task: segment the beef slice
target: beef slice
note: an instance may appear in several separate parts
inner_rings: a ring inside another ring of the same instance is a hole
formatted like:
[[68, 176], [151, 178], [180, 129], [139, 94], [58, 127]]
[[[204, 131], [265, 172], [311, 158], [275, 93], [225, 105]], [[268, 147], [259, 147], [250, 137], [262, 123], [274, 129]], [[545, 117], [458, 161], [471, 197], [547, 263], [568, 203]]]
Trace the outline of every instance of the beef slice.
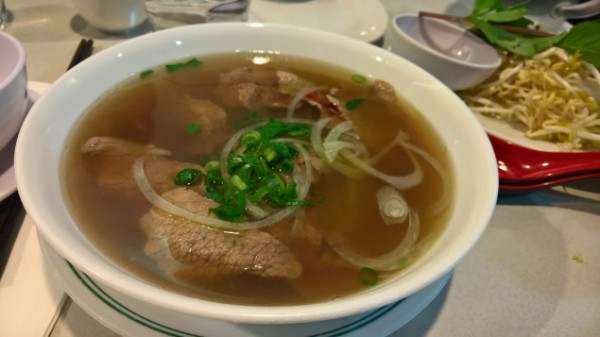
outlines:
[[[217, 271], [226, 274], [243, 274], [267, 277], [294, 279], [300, 276], [302, 269], [301, 264], [290, 250], [271, 235], [263, 231], [253, 230], [235, 232], [217, 229], [171, 215], [161, 210], [154, 208], [141, 218], [141, 227], [148, 239], [145, 248], [146, 254], [152, 257], [169, 273], [175, 273], [182, 268], [189, 269]], [[178, 206], [199, 214], [209, 216], [209, 209], [218, 205], [191, 189], [179, 188], [163, 194], [163, 198]]]

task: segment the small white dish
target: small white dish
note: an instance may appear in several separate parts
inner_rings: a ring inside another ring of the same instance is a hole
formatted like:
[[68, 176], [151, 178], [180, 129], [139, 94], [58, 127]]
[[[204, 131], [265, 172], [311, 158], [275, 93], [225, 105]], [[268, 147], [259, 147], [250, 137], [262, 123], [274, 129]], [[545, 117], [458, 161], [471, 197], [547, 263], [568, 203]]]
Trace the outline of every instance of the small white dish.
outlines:
[[[353, 337], [387, 335], [397, 330], [411, 320], [432, 302], [448, 282], [451, 274], [447, 275], [420, 291], [406, 298], [386, 306], [367, 313], [346, 318], [315, 323], [288, 325], [282, 325], [278, 330], [270, 326], [236, 324], [228, 322], [212, 322], [217, 330], [222, 324], [224, 329], [235, 331], [235, 337], [251, 337], [260, 336], [269, 337], [292, 336], [309, 336], [332, 337], [336, 336]], [[77, 303], [91, 316], [99, 322], [106, 324], [113, 330], [124, 336], [139, 336], [154, 337], [177, 336], [198, 336], [193, 331], [183, 332], [176, 326], [169, 326], [158, 323], [129, 307], [113, 295], [110, 290], [103, 287], [63, 258], [40, 236], [40, 246], [46, 262], [55, 278], [69, 296]], [[228, 335], [222, 330], [220, 335]]]
[[324, 30], [348, 36], [367, 42], [376, 42], [381, 39], [388, 25], [388, 14], [379, 0], [371, 0], [367, 1], [359, 0], [295, 1], [287, 0], [251, 0], [249, 21], [253, 22], [276, 23], [281, 23]]
[[[13, 138], [4, 148], [0, 149], [0, 202], [13, 193], [17, 188], [13, 164], [15, 145], [17, 136], [16, 134]], [[50, 85], [46, 83], [36, 82], [29, 81], [27, 86], [28, 88], [28, 98], [29, 100], [27, 110], [35, 103], [39, 97], [46, 89]]]
[[391, 31], [384, 44], [385, 48], [411, 61], [429, 72], [453, 90], [463, 90], [474, 86], [482, 82], [495, 72], [501, 64], [501, 59], [497, 51], [488, 44], [463, 28], [443, 20], [420, 16], [416, 14], [403, 14], [395, 17], [392, 21]]

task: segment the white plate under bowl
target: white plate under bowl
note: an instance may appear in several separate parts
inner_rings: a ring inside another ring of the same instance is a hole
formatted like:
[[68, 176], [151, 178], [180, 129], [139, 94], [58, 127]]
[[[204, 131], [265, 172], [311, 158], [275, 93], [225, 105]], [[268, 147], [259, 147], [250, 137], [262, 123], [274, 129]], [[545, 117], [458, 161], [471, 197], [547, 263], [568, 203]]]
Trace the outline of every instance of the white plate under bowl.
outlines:
[[[364, 314], [317, 323], [282, 325], [245, 325], [222, 322], [214, 323], [225, 327], [228, 331], [235, 331], [235, 337], [279, 337], [283, 336], [326, 337], [342, 336], [346, 337], [387, 336], [407, 323], [432, 302], [448, 282], [450, 273], [432, 284], [411, 296], [386, 306]], [[125, 303], [114, 296], [110, 290], [104, 288], [87, 275], [79, 270], [61, 256], [40, 236], [39, 240], [45, 260], [54, 276], [65, 291], [82, 309], [95, 319], [120, 335], [136, 337], [140, 336], [151, 337], [179, 336], [184, 337], [202, 337], [192, 331], [182, 331], [174, 326], [167, 326], [154, 321], [133, 310]], [[223, 332], [217, 335], [231, 337], [230, 332]]]
[[[2, 201], [14, 192], [17, 188], [13, 164], [14, 160], [14, 153], [16, 141], [18, 133], [4, 148], [0, 149], [0, 201]], [[35, 103], [41, 94], [45, 91], [49, 84], [45, 83], [29, 81], [27, 86], [28, 88], [28, 98], [29, 100], [27, 108], [28, 110]]]
[[348, 36], [367, 42], [375, 42], [382, 37], [388, 25], [388, 15], [385, 8], [379, 0], [252, 0], [249, 21], [253, 22], [276, 23], [281, 23], [324, 30]]

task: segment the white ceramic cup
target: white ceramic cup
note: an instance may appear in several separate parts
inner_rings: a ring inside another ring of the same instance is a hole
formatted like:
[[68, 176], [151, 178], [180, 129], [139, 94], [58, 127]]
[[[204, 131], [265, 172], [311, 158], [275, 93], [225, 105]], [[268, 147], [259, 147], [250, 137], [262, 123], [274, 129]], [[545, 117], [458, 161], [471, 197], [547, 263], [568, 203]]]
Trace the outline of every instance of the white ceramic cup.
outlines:
[[426, 70], [453, 90], [462, 90], [470, 88], [480, 83], [492, 75], [501, 64], [501, 58], [494, 48], [465, 29], [454, 24], [441, 20], [423, 17], [413, 14], [403, 14], [395, 16], [391, 23], [391, 28], [384, 41], [384, 48], [405, 58]]
[[88, 24], [103, 32], [111, 34], [121, 34], [131, 30], [141, 25], [147, 18], [144, 4], [144, 0], [71, 0], [79, 14]]
[[23, 47], [17, 39], [6, 33], [0, 31], [0, 148], [4, 148], [18, 132], [26, 112], [27, 102], [27, 78], [25, 60], [25, 52]]

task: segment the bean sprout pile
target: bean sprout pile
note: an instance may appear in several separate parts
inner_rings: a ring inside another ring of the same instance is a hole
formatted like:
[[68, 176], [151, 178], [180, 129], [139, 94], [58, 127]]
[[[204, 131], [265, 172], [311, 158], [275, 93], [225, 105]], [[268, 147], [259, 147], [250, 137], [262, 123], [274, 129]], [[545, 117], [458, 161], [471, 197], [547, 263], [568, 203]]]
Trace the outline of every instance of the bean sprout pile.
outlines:
[[600, 150], [600, 73], [594, 66], [579, 59], [579, 54], [570, 55], [560, 48], [551, 48], [529, 59], [523, 60], [513, 56], [508, 56], [503, 67], [492, 79], [469, 90], [459, 93], [471, 109], [476, 113], [514, 123], [524, 128], [525, 136], [531, 139], [544, 140], [560, 144], [570, 150]]

